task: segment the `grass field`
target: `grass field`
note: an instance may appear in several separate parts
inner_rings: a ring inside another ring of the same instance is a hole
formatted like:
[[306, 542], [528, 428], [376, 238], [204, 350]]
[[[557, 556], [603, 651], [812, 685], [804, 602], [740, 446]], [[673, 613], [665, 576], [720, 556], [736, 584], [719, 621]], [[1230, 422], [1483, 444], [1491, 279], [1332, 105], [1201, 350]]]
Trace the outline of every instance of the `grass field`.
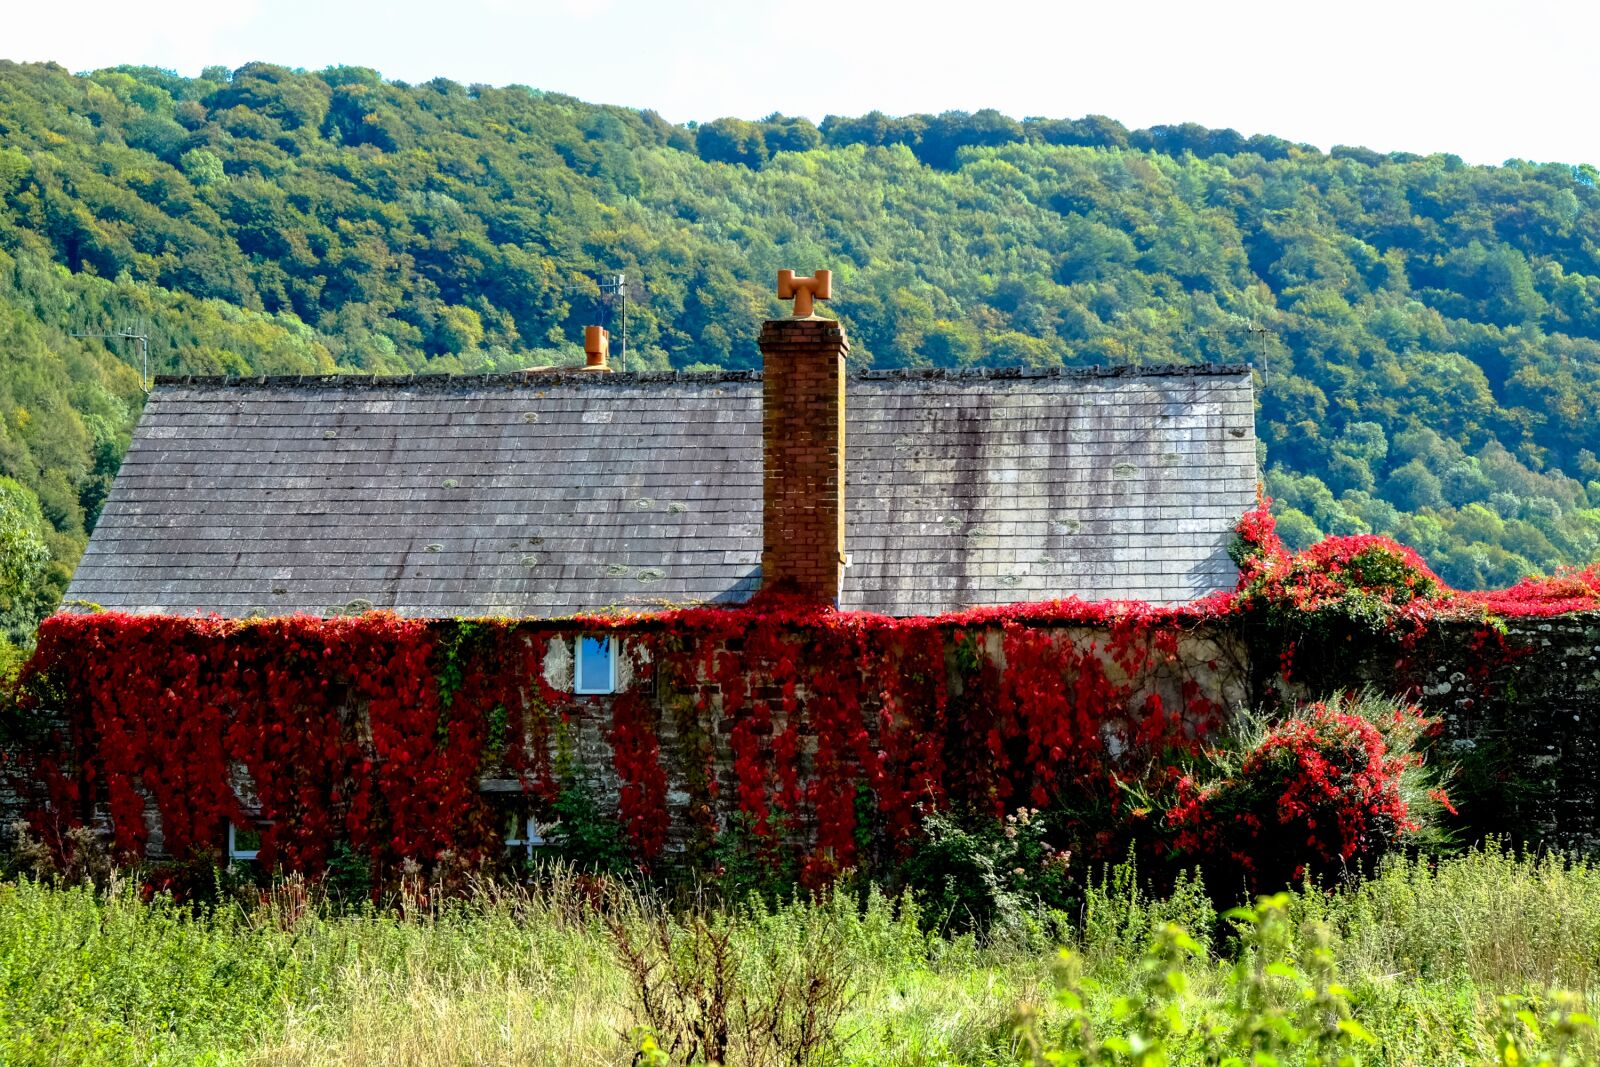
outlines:
[[[872, 892], [773, 908], [668, 910], [642, 892], [613, 891], [596, 910], [592, 885], [557, 875], [533, 890], [494, 891], [397, 914], [326, 909], [291, 885], [262, 902], [198, 911], [158, 900], [146, 904], [132, 888], [58, 888], [27, 881], [0, 883], [0, 1064], [626, 1064], [634, 1061], [646, 1018], [688, 1032], [716, 1017], [728, 1062], [895, 1064], [1019, 1062], [1014, 1023], [1021, 1009], [1055, 1045], [1112, 1038], [1095, 1063], [1118, 1063], [1115, 1037], [1149, 1014], [1152, 936], [1170, 921], [1194, 933], [1203, 952], [1181, 968], [1186, 980], [1166, 1054], [1173, 1063], [1218, 1063], [1216, 1028], [1238, 1017], [1250, 955], [1193, 891], [1156, 902], [1141, 898], [1127, 877], [1105, 879], [1077, 913], [1020, 922], [983, 941], [924, 933], [915, 909]], [[1559, 988], [1591, 1002], [1600, 992], [1600, 871], [1581, 863], [1522, 859], [1492, 848], [1436, 862], [1392, 862], [1376, 877], [1331, 894], [1312, 890], [1289, 896], [1282, 952], [1293, 967], [1315, 971], [1316, 944], [1325, 942], [1355, 1019], [1375, 1040], [1358, 1046], [1359, 1063], [1499, 1064], [1501, 1034], [1516, 1033], [1522, 1051], [1570, 1039], [1568, 1063], [1600, 1062], [1600, 1047], [1582, 1024], [1531, 1035]], [[1062, 938], [1076, 952], [1082, 1012], [1060, 995], [1055, 943]], [[1279, 992], [1257, 987], [1255, 1011], [1277, 996], [1292, 1014], [1298, 994], [1286, 979]], [[1309, 1043], [1280, 1062], [1326, 1062]]]

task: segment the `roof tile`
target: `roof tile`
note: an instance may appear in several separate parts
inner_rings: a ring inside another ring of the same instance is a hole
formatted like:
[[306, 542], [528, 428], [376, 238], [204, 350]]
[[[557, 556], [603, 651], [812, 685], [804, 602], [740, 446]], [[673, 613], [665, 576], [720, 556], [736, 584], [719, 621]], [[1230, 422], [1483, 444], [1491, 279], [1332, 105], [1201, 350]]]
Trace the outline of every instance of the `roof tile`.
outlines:
[[[234, 614], [339, 611], [360, 600], [407, 614], [566, 614], [581, 606], [742, 601], [757, 587], [761, 546], [761, 386], [759, 374], [366, 379], [347, 377], [229, 381], [171, 378], [158, 383], [67, 597], [115, 609]], [[1068, 595], [1184, 601], [1233, 583], [1226, 547], [1234, 520], [1254, 503], [1256, 473], [1251, 380], [1245, 369], [1203, 367], [1094, 372], [866, 372], [849, 380], [847, 406], [847, 552], [843, 606], [900, 615]]]

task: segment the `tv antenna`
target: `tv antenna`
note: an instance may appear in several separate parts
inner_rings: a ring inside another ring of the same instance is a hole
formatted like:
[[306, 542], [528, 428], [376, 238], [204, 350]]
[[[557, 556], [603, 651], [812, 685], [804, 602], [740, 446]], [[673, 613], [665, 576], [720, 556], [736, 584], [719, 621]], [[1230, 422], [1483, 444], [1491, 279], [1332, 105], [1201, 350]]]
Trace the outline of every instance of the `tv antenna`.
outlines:
[[1272, 332], [1269, 328], [1258, 324], [1253, 317], [1248, 321], [1247, 332], [1255, 338], [1262, 371], [1262, 388], [1266, 389], [1270, 384], [1270, 359], [1266, 345], [1266, 335]]
[[70, 333], [70, 336], [77, 338], [111, 339], [116, 338], [136, 340], [140, 342], [141, 356], [141, 389], [148, 394], [150, 390], [149, 374], [148, 335], [142, 332], [136, 333], [129, 328], [122, 331], [113, 333], [79, 332]]
[[598, 284], [600, 304], [607, 309], [608, 324], [614, 316], [619, 324], [618, 372], [625, 371], [627, 344], [627, 306], [629, 298], [638, 299], [643, 295], [643, 287], [636, 281], [630, 282], [626, 273], [603, 274]]

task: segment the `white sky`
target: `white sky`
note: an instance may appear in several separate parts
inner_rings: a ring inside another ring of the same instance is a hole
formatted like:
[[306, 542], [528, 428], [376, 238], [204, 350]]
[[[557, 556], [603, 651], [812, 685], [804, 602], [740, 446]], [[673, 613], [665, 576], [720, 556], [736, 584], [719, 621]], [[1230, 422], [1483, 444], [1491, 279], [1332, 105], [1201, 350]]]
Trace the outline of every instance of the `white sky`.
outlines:
[[1106, 114], [1132, 127], [1188, 121], [1317, 144], [1357, 144], [1379, 150], [1448, 151], [1480, 164], [1511, 158], [1600, 163], [1600, 4], [1557, 0], [1340, 0], [1310, 4], [1301, 0], [1052, 0], [765, 2], [720, 0], [155, 0], [0, 0], [0, 58], [56, 61], [74, 71], [134, 62], [195, 74], [204, 66], [262, 60], [314, 70], [334, 63], [368, 66], [412, 83], [443, 75], [461, 82], [522, 83], [595, 101], [654, 108], [673, 121], [734, 115], [755, 119], [773, 111], [811, 116], [995, 108], [1017, 117]]

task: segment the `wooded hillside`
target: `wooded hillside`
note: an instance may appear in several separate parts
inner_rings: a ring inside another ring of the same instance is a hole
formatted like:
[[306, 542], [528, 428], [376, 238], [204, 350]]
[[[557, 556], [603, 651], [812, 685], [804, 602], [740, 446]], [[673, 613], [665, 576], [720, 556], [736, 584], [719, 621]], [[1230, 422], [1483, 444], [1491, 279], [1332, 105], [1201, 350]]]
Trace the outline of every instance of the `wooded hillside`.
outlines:
[[303, 73], [261, 64], [189, 78], [131, 66], [77, 77], [55, 66], [0, 64], [0, 629], [17, 638], [61, 595], [142, 403], [135, 342], [72, 338], [71, 334], [147, 329], [153, 372], [478, 371], [578, 359], [581, 326], [597, 316], [598, 274], [624, 270], [644, 287], [629, 309], [629, 368], [756, 366], [755, 322], [779, 311], [770, 283], [777, 268], [831, 266], [857, 362], [881, 366], [1251, 361], [1262, 372], [1260, 431], [1283, 534], [1296, 545], [1325, 533], [1388, 532], [1412, 544], [1453, 584], [1481, 587], [1600, 555], [1600, 199], [1593, 167], [1515, 163], [1473, 168], [1450, 156], [1379, 155], [1185, 126], [1130, 131], [1108, 118], [1015, 121], [999, 114], [717, 121], [695, 127], [521, 87], [392, 84], [361, 67]]

